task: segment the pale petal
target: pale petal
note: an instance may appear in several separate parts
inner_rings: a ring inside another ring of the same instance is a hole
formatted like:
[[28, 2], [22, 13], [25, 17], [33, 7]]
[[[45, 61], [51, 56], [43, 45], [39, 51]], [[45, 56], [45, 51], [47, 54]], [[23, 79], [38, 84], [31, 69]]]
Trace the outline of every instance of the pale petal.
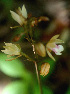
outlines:
[[16, 13], [10, 10], [11, 15], [13, 19], [21, 25], [22, 25], [22, 20], [21, 20], [19, 15]]
[[22, 7], [22, 13], [23, 17], [27, 18], [27, 12], [24, 4]]
[[46, 49], [47, 53], [51, 59], [53, 59], [55, 62], [55, 59], [49, 51], [50, 50]]
[[54, 35], [56, 36], [53, 36], [50, 40], [56, 39], [60, 36], [58, 35]]
[[61, 45], [57, 45], [59, 46], [59, 50], [60, 52], [64, 50], [64, 47]]
[[0, 50], [6, 54], [13, 55], [20, 55], [20, 53], [21, 49], [17, 46], [15, 44], [9, 43], [5, 43], [6, 46], [4, 46], [5, 50]]
[[54, 54], [58, 55], [62, 55], [62, 53], [58, 52]]
[[64, 41], [59, 39], [56, 39], [55, 42], [56, 44], [60, 43], [64, 43]]
[[56, 44], [54, 43], [48, 43], [46, 46], [46, 48], [48, 48], [52, 50], [52, 49], [56, 47]]
[[55, 53], [59, 52], [59, 49], [58, 48], [54, 48], [51, 50], [55, 52]]

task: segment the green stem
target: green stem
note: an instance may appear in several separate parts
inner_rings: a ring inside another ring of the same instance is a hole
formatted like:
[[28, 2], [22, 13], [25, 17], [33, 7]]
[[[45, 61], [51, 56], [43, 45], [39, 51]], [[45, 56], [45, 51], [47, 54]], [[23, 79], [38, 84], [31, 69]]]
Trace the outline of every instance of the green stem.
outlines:
[[[40, 78], [40, 74], [38, 68], [37, 62], [33, 62], [35, 63], [36, 72], [38, 81], [40, 92], [40, 94], [43, 94], [42, 89]], [[37, 59], [37, 55], [36, 54], [34, 44], [32, 40], [32, 45], [34, 54], [36, 59]]]
[[27, 55], [25, 53], [21, 52], [21, 56], [22, 55], [28, 59], [26, 60], [32, 61], [34, 64], [35, 61]]
[[39, 86], [40, 92], [40, 94], [43, 94], [42, 89], [40, 78], [40, 76], [37, 63], [35, 61], [35, 65], [37, 77]]

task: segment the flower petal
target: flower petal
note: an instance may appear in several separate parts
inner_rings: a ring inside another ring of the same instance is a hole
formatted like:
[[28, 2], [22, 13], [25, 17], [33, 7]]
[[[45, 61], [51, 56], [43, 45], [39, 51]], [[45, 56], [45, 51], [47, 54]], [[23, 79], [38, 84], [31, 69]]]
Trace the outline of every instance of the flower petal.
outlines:
[[17, 46], [17, 45], [10, 43], [5, 43], [6, 46], [4, 46], [5, 50], [0, 50], [6, 54], [11, 55], [20, 55], [21, 50], [22, 49]]
[[19, 23], [21, 26], [22, 24], [22, 20], [21, 20], [19, 15], [13, 11], [10, 10], [11, 15], [13, 19]]
[[50, 50], [46, 49], [47, 53], [51, 59], [53, 59], [55, 62], [55, 59], [49, 51]]
[[50, 40], [56, 39], [60, 36], [58, 35], [54, 35], [56, 36], [53, 36]]
[[64, 41], [59, 39], [56, 39], [55, 41], [56, 45], [58, 43], [64, 43]]
[[60, 52], [64, 50], [64, 47], [61, 45], [57, 45], [59, 46], [59, 50]]
[[58, 52], [54, 54], [58, 55], [62, 55], [62, 53]]
[[54, 43], [47, 43], [46, 48], [48, 48], [52, 50], [52, 49], [56, 47], [56, 44]]
[[22, 14], [26, 19], [27, 17], [27, 12], [24, 4], [22, 7]]

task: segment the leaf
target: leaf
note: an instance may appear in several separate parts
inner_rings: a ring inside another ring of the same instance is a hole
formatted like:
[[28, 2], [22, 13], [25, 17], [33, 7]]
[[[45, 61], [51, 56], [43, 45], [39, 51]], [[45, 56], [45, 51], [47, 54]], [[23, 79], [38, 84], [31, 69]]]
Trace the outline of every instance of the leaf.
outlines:
[[[52, 90], [50, 88], [43, 85], [42, 88], [43, 86], [42, 91], [43, 89], [43, 94], [53, 94]], [[35, 86], [35, 89], [34, 94], [40, 94], [39, 87], [37, 86], [39, 85]]]
[[16, 81], [11, 83], [5, 87], [2, 94], [28, 94], [27, 91], [28, 93], [27, 88], [27, 84], [21, 81]]
[[70, 94], [70, 85], [69, 88], [67, 90], [66, 94]]
[[6, 55], [2, 53], [2, 55], [0, 52], [0, 70], [7, 75], [13, 77], [22, 77], [26, 75], [25, 70], [20, 60], [18, 59], [11, 61], [4, 61], [8, 58], [7, 57]]

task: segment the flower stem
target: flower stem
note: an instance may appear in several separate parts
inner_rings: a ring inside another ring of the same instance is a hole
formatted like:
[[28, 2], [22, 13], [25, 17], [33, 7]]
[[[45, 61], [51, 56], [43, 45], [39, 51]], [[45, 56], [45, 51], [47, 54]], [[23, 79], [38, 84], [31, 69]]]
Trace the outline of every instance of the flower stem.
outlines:
[[39, 86], [40, 92], [40, 94], [43, 94], [42, 89], [40, 78], [40, 76], [37, 64], [35, 61], [35, 65], [37, 77]]

